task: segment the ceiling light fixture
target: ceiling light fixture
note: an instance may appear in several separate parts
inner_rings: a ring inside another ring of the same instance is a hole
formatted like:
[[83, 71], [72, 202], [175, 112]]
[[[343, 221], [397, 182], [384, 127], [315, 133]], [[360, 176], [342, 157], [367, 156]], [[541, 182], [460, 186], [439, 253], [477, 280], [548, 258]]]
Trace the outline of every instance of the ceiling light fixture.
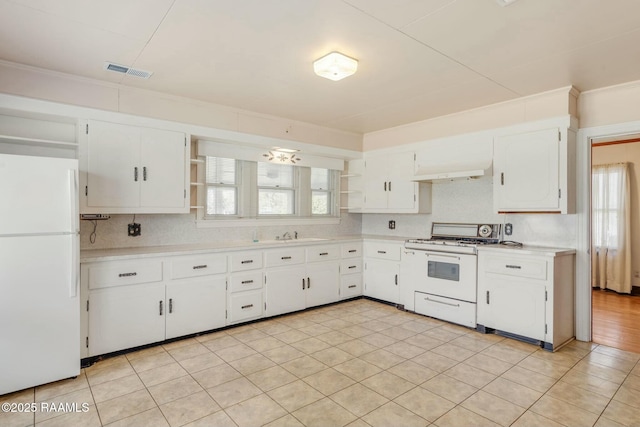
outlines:
[[334, 51], [314, 61], [314, 72], [319, 76], [335, 81], [340, 80], [355, 73], [359, 62], [355, 59]]
[[269, 162], [278, 163], [278, 162], [283, 163], [289, 163], [294, 164], [301, 160], [295, 153], [288, 152], [284, 152], [281, 148], [280, 150], [271, 150], [264, 154], [263, 153], [263, 157]]
[[499, 5], [504, 7], [507, 6], [511, 5], [511, 4], [516, 2], [518, 0], [496, 0], [496, 1]]

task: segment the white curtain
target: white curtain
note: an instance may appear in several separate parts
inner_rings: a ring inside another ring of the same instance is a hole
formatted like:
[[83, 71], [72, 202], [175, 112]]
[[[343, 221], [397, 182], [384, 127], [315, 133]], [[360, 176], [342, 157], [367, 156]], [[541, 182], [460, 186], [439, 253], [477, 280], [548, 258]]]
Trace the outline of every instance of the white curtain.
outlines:
[[631, 293], [631, 278], [630, 195], [629, 170], [627, 162], [604, 165], [594, 165], [592, 171], [592, 286], [604, 289], [610, 289], [620, 293]]

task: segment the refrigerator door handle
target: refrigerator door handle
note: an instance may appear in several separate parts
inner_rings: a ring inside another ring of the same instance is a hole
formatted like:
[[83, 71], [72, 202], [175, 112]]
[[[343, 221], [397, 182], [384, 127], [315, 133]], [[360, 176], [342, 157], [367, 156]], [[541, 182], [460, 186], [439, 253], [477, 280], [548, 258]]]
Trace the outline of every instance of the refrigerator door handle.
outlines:
[[79, 280], [79, 255], [78, 232], [79, 225], [78, 224], [79, 219], [77, 197], [78, 188], [77, 183], [78, 171], [75, 169], [69, 169], [69, 180], [70, 186], [69, 201], [70, 205], [71, 247], [71, 276], [69, 292], [69, 298], [76, 298], [78, 294]]

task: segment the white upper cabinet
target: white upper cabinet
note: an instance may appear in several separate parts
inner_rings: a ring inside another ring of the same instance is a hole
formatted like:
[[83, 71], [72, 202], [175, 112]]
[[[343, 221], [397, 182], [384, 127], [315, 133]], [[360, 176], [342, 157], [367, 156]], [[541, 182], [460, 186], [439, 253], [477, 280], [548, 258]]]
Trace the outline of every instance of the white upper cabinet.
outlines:
[[565, 129], [552, 128], [524, 133], [496, 137], [494, 143], [494, 210], [499, 213], [510, 212], [538, 212], [571, 213], [575, 212], [574, 192], [575, 170], [575, 132]]
[[95, 121], [89, 121], [87, 133], [85, 189], [81, 207], [83, 213], [189, 213], [189, 208], [187, 187], [188, 183], [187, 171], [188, 149], [185, 133]]
[[414, 152], [403, 152], [401, 153], [388, 153], [369, 156], [365, 157], [364, 180], [364, 205], [363, 212], [374, 213], [421, 213], [430, 211], [431, 194], [429, 184], [419, 184], [413, 181], [414, 161]]

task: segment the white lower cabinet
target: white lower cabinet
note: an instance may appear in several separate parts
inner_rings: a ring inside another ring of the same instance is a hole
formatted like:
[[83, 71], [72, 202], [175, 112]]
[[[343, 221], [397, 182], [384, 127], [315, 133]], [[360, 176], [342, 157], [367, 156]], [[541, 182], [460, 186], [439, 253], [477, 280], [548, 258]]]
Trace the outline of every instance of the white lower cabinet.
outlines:
[[399, 298], [399, 304], [403, 305], [405, 310], [412, 311], [417, 311], [415, 307], [415, 302], [418, 298], [415, 294], [422, 286], [419, 285], [426, 280], [427, 274], [427, 266], [426, 255], [424, 251], [417, 251], [409, 249], [403, 249], [401, 254], [400, 273], [400, 279], [402, 283]]
[[263, 293], [262, 289], [230, 294], [228, 300], [228, 323], [231, 324], [243, 322], [259, 318], [263, 316]]
[[225, 326], [226, 292], [226, 283], [225, 276], [215, 276], [198, 279], [192, 279], [166, 285], [165, 307], [166, 311], [166, 329], [165, 338], [169, 339], [218, 328]]
[[305, 299], [306, 279], [306, 269], [304, 265], [299, 265], [284, 268], [268, 269], [265, 273], [265, 292], [266, 308], [265, 312], [267, 316], [273, 316], [304, 309], [306, 305]]
[[529, 253], [519, 253], [513, 249], [502, 250], [480, 249], [478, 256], [478, 286], [477, 319], [478, 329], [485, 332], [494, 330], [501, 333], [536, 342], [545, 349], [555, 350], [573, 338], [575, 333], [574, 324], [574, 254], [570, 251], [560, 254], [554, 254], [549, 251], [541, 254]]
[[340, 263], [335, 261], [333, 262], [325, 262], [308, 264], [306, 268], [307, 282], [307, 286], [305, 294], [305, 307], [312, 307], [332, 303], [338, 301], [339, 297], [340, 271]]
[[400, 255], [402, 246], [401, 244], [381, 242], [364, 242], [365, 265], [364, 278], [364, 295], [377, 299], [396, 304], [399, 302], [399, 297]]
[[262, 251], [251, 251], [245, 252], [232, 253], [230, 256], [230, 268], [231, 274], [229, 278], [227, 310], [227, 324], [234, 324], [257, 319], [264, 316], [264, 294], [263, 290], [264, 274], [262, 269], [263, 265], [263, 255]]
[[89, 357], [165, 340], [165, 318], [164, 314], [165, 286], [159, 283], [141, 285], [116, 287], [95, 290], [90, 292], [89, 328], [88, 345]]

